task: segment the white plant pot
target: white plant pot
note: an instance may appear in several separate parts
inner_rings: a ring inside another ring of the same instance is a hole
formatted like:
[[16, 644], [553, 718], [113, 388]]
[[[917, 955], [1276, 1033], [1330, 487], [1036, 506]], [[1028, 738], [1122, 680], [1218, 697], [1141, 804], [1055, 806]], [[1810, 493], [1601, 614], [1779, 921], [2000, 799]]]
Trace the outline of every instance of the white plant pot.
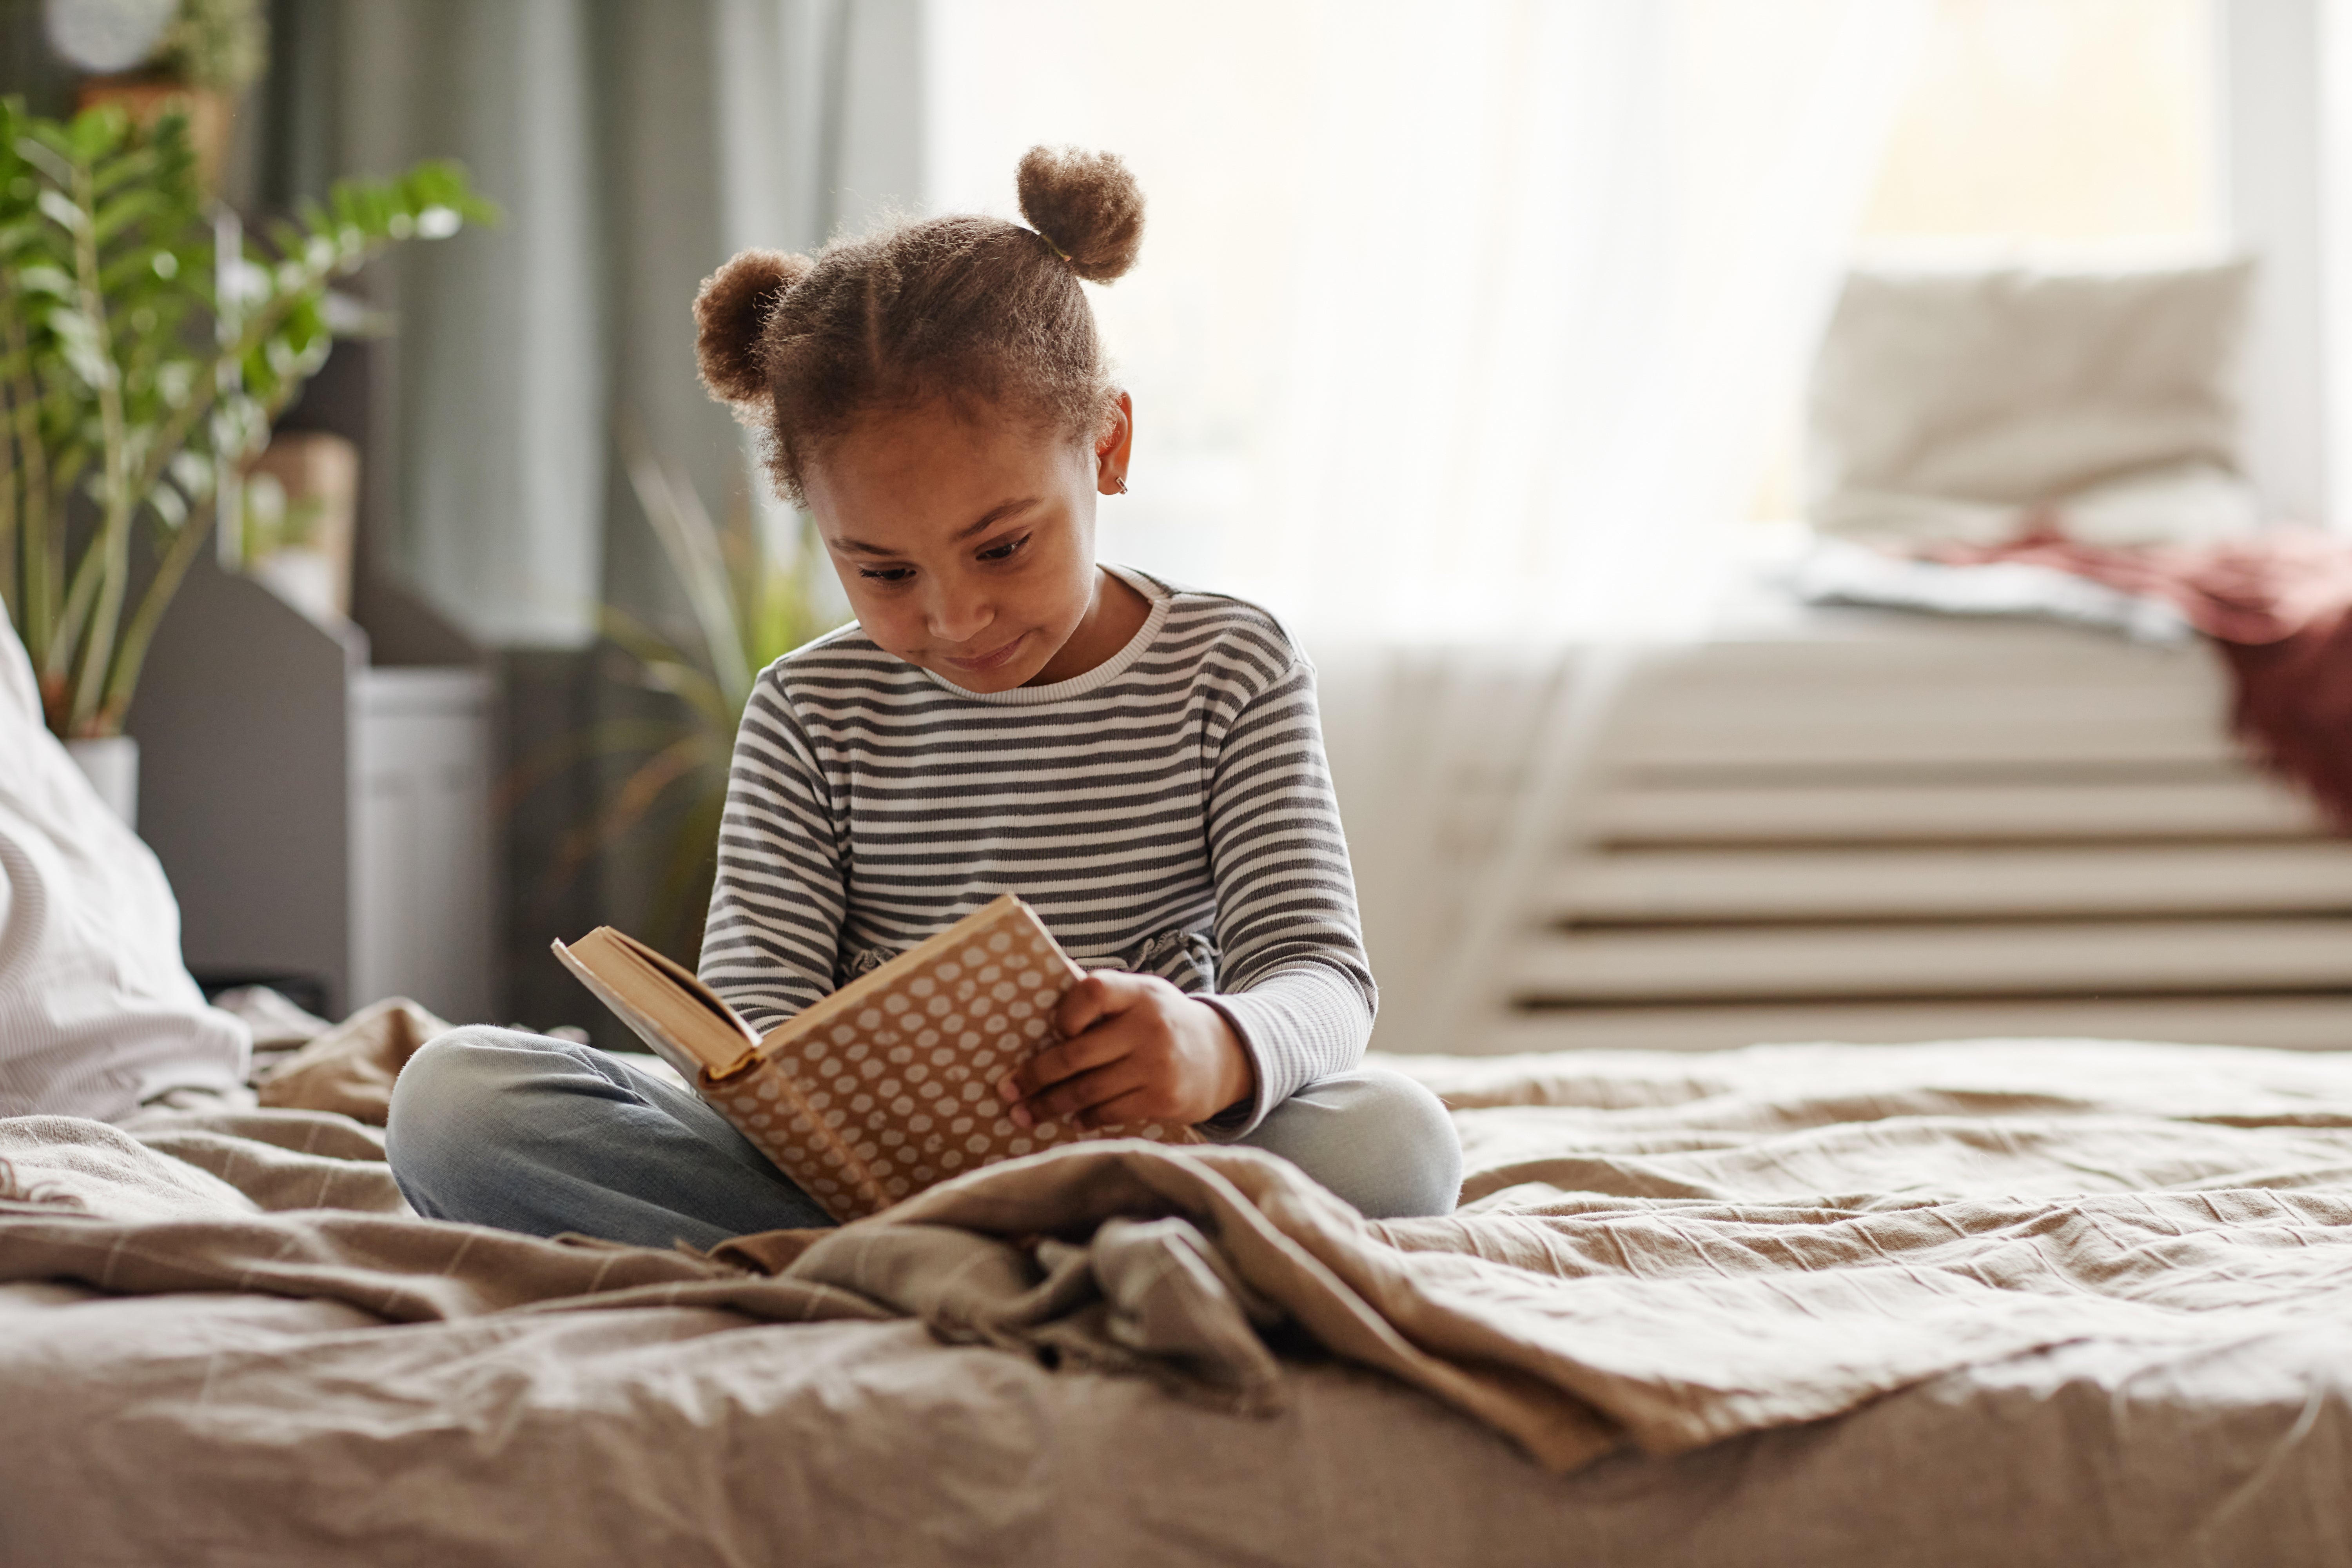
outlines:
[[139, 777], [139, 742], [128, 735], [100, 738], [70, 740], [66, 742], [68, 752], [102, 801], [125, 826], [136, 831]]

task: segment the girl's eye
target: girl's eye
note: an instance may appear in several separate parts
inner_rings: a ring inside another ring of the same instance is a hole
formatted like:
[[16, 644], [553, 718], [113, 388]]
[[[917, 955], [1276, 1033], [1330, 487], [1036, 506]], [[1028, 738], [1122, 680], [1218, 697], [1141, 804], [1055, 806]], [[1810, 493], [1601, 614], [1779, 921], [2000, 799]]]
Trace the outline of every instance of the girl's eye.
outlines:
[[886, 584], [898, 584], [910, 580], [913, 574], [912, 568], [901, 566], [861, 567], [857, 570], [861, 579]]
[[1016, 554], [1030, 542], [1031, 535], [1025, 534], [992, 544], [977, 552], [977, 559], [987, 562], [1001, 562], [1012, 559]]

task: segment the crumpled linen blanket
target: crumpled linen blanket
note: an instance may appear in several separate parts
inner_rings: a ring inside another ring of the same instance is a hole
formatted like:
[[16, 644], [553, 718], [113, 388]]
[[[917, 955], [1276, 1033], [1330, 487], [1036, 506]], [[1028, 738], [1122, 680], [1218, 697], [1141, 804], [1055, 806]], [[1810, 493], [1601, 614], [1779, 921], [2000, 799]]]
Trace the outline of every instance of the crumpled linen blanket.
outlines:
[[[1941, 1373], [2082, 1339], [2157, 1345], [2210, 1343], [2352, 1314], [2352, 1056], [2060, 1042], [1999, 1042], [1923, 1047], [1775, 1047], [1690, 1058], [1607, 1055], [1406, 1062], [1456, 1105], [1472, 1173], [1465, 1208], [1449, 1218], [1370, 1225], [1281, 1161], [1252, 1150], [1111, 1143], [1063, 1150], [975, 1173], [842, 1230], [742, 1237], [707, 1256], [556, 1241], [338, 1207], [272, 1208], [314, 1191], [365, 1195], [376, 1149], [362, 1129], [310, 1112], [240, 1112], [242, 1134], [205, 1130], [191, 1112], [126, 1131], [57, 1118], [0, 1122], [0, 1280], [65, 1279], [107, 1291], [234, 1290], [341, 1300], [390, 1322], [657, 1305], [720, 1307], [761, 1321], [917, 1317], [945, 1341], [1001, 1345], [1074, 1367], [1146, 1373], [1191, 1398], [1244, 1413], [1280, 1407], [1284, 1351], [1309, 1348], [1389, 1373], [1505, 1433], [1548, 1467], [1572, 1469], [1622, 1446], [1669, 1455], [1744, 1432], [1828, 1416]], [[273, 1154], [222, 1155], [268, 1130]]]
[[258, 1079], [258, 1100], [266, 1107], [334, 1112], [381, 1127], [386, 1118], [393, 1087], [402, 1068], [421, 1046], [452, 1026], [404, 996], [375, 1003], [310, 1038], [299, 1050], [270, 1067]]

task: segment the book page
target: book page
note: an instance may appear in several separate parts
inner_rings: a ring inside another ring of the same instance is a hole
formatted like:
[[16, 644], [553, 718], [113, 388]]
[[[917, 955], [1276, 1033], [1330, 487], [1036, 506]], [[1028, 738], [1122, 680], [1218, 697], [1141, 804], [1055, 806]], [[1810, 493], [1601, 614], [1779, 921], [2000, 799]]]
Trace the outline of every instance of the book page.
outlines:
[[723, 1074], [740, 1068], [752, 1057], [755, 1038], [730, 1008], [672, 962], [611, 927], [602, 927], [568, 947], [560, 942], [551, 944], [559, 960], [656, 1052], [693, 1082], [707, 1071]]
[[691, 971], [633, 936], [613, 930], [613, 937], [660, 977], [668, 981], [687, 998], [719, 1022], [730, 1034], [742, 1036], [749, 1042], [757, 1038], [738, 1014]]

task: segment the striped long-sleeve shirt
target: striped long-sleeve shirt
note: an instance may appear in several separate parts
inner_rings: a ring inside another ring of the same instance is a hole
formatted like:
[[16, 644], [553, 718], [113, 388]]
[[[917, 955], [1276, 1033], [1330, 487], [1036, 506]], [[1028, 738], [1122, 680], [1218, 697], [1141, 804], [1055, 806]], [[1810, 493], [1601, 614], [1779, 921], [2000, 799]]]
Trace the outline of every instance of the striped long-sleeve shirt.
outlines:
[[1253, 1100], [1218, 1119], [1217, 1131], [1237, 1135], [1307, 1082], [1359, 1065], [1377, 1001], [1360, 936], [1349, 865], [1322, 750], [1311, 668], [1272, 616], [1251, 604], [1119, 573], [1151, 602], [1145, 625], [1112, 659], [1066, 682], [973, 694], [882, 650], [854, 625], [782, 658], [761, 675], [736, 744], [700, 974], [755, 1027], [763, 1031], [1006, 891], [1024, 897], [1081, 965], [1159, 974], [1220, 1008], [1252, 1058], [1259, 1088]]

